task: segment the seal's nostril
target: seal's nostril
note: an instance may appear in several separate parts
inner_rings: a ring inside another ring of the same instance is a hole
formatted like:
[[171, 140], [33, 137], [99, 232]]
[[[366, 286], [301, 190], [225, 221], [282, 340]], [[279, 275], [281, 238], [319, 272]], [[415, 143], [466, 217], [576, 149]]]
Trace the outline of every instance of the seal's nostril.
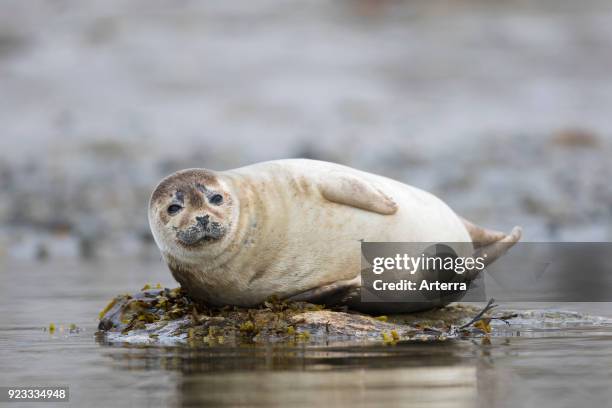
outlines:
[[209, 216], [207, 215], [205, 216], [198, 216], [196, 217], [196, 221], [200, 224], [204, 225], [208, 224], [209, 220]]

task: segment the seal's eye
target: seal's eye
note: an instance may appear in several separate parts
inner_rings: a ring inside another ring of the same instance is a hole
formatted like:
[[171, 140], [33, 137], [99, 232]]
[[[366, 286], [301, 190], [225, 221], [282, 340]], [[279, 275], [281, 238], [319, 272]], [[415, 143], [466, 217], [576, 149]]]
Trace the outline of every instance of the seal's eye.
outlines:
[[219, 194], [215, 194], [211, 196], [209, 200], [211, 204], [216, 205], [220, 205], [223, 201], [223, 196]]
[[179, 212], [182, 208], [182, 207], [176, 204], [171, 204], [167, 209], [168, 214], [173, 215], [174, 215]]

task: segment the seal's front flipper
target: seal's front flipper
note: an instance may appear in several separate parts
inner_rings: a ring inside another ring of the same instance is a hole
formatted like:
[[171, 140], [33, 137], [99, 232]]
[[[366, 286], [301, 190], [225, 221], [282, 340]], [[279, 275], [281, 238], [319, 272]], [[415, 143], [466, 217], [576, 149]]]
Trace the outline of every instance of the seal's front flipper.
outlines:
[[358, 291], [361, 286], [361, 275], [349, 280], [343, 280], [302, 292], [296, 295], [289, 297], [288, 300], [293, 301], [304, 301], [319, 304], [334, 305], [343, 303], [344, 299], [356, 291]]
[[319, 183], [319, 188], [322, 195], [329, 201], [362, 209], [384, 215], [391, 215], [398, 211], [398, 205], [387, 195], [369, 182], [351, 174], [339, 173], [332, 173], [324, 177]]

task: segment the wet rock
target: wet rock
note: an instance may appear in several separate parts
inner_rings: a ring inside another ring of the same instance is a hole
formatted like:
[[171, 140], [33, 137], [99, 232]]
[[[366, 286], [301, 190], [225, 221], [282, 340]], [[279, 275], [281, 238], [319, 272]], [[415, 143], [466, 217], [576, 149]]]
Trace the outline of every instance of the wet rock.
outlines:
[[372, 316], [344, 310], [337, 310], [303, 302], [288, 302], [271, 299], [259, 307], [253, 308], [226, 307], [216, 308], [194, 303], [181, 288], [170, 289], [147, 285], [139, 292], [117, 296], [100, 314], [99, 330], [108, 343], [137, 343], [158, 344], [185, 343], [192, 346], [213, 345], [233, 345], [267, 343], [304, 343], [317, 344], [335, 342], [354, 342], [373, 341], [393, 344], [399, 341], [439, 341], [470, 334], [456, 329], [463, 323], [476, 314], [477, 309], [469, 306], [455, 305], [424, 313], [410, 315]]
[[406, 337], [410, 331], [415, 329], [405, 324], [387, 322], [386, 319], [376, 319], [375, 317], [353, 313], [349, 313], [327, 310], [321, 310], [319, 311], [311, 311], [295, 315], [290, 318], [291, 323], [303, 330], [307, 330], [313, 336], [335, 340], [384, 340], [383, 333], [390, 335], [392, 339], [394, 334], [399, 338], [402, 336]]
[[556, 335], [565, 336], [567, 328], [602, 327], [612, 325], [612, 319], [569, 311], [549, 309], [541, 310], [496, 310], [492, 299], [483, 310], [472, 305], [456, 304], [422, 313], [373, 316], [301, 302], [289, 302], [272, 299], [258, 307], [250, 308], [227, 307], [215, 308], [193, 302], [181, 288], [168, 289], [157, 286], [146, 285], [140, 291], [115, 297], [100, 313], [98, 341], [104, 344], [184, 345], [191, 347], [264, 345], [268, 344], [291, 345], [347, 345], [380, 343], [390, 345], [405, 342], [434, 342], [477, 338], [486, 345], [494, 337], [522, 336], [535, 337]]

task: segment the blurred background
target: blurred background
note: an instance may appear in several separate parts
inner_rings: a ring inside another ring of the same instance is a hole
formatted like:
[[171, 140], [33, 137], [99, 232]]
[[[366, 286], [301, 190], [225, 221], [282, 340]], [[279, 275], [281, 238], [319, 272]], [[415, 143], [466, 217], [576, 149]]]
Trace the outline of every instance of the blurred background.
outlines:
[[[68, 384], [74, 406], [150, 406], [195, 404], [267, 406], [279, 401], [324, 405], [330, 402], [360, 405], [383, 401], [395, 406], [424, 401], [429, 406], [468, 407], [478, 398], [483, 406], [605, 406], [610, 403], [610, 329], [596, 328], [591, 332], [562, 331], [546, 339], [524, 335], [496, 340], [481, 348], [471, 341], [389, 348], [384, 352], [292, 354], [291, 359], [269, 347], [255, 358], [204, 350], [204, 355], [163, 348], [101, 347], [94, 340], [98, 313], [116, 294], [137, 291], [145, 282], [176, 286], [151, 237], [146, 212], [150, 194], [161, 177], [188, 166], [222, 170], [271, 159], [302, 157], [333, 161], [397, 179], [437, 194], [459, 214], [488, 227], [506, 231], [519, 223], [527, 241], [612, 241], [612, 1], [602, 0], [411, 0], [262, 0], [258, 1], [132, 0], [1, 0], [0, 5], [0, 363], [0, 385]], [[610, 303], [594, 303], [582, 310], [597, 316], [612, 316]]]
[[120, 256], [159, 258], [148, 228], [146, 210], [149, 195], [160, 178], [183, 167], [204, 167], [221, 170], [272, 159], [302, 157], [333, 161], [401, 180], [438, 195], [460, 214], [486, 226], [506, 230], [516, 224], [523, 225], [527, 241], [612, 241], [612, 3], [604, 0], [496, 1], [281, 0], [216, 2], [137, 0], [86, 2], [71, 0], [37, 1], [3, 0], [0, 15], [0, 256], [24, 260], [64, 258], [96, 259]]

